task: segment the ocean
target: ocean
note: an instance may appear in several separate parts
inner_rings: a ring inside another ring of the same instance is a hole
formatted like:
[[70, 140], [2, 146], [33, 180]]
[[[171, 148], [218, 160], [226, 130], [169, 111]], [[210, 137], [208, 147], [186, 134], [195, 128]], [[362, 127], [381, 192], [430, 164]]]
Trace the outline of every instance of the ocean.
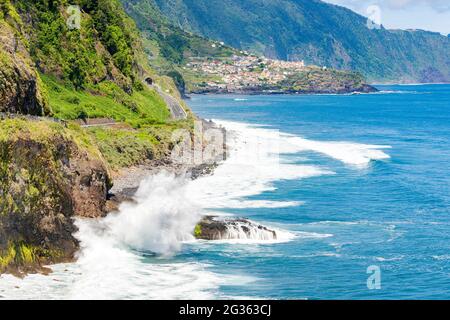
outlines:
[[[380, 93], [355, 95], [194, 96], [187, 102], [198, 116], [215, 121], [228, 129], [229, 158], [211, 175], [196, 180], [164, 174], [144, 179], [136, 197], [137, 203], [123, 205], [119, 212], [99, 221], [78, 221], [81, 249], [77, 263], [53, 266], [53, 273], [48, 276], [34, 275], [19, 279], [6, 275], [0, 277], [0, 298], [13, 299], [283, 299], [450, 299], [450, 85], [378, 86]], [[253, 237], [208, 242], [194, 240], [191, 234], [198, 219], [204, 214], [247, 218], [277, 231], [277, 239], [268, 239], [256, 232]]]

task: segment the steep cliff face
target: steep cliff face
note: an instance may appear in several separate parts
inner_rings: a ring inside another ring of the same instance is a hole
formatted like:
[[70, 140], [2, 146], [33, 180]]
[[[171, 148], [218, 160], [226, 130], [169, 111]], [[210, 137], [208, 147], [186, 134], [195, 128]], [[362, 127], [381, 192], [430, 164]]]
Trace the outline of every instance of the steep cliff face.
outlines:
[[15, 30], [5, 21], [0, 20], [0, 112], [7, 112], [27, 114], [38, 115], [50, 114], [51, 112], [43, 85], [19, 33]]
[[111, 185], [107, 168], [99, 152], [84, 133], [75, 127], [67, 128], [60, 124], [47, 121], [33, 121], [22, 119], [5, 119], [0, 122], [0, 272], [10, 272], [18, 274], [42, 270], [42, 265], [71, 260], [78, 247], [78, 241], [72, 236], [76, 229], [73, 218], [78, 217], [99, 217], [104, 215], [107, 193]]

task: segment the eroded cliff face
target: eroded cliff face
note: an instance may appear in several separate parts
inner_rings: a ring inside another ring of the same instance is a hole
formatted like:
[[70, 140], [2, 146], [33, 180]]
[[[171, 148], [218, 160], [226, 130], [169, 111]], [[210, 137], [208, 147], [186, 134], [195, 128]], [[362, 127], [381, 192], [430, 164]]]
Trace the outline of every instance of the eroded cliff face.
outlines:
[[46, 96], [46, 94], [38, 74], [20, 35], [16, 29], [14, 29], [5, 21], [0, 20], [0, 112], [18, 113], [36, 115], [47, 115], [51, 113]]
[[47, 121], [35, 121], [16, 119], [0, 120], [0, 273], [8, 272], [20, 275], [27, 273], [46, 270], [41, 266], [72, 260], [78, 247], [78, 242], [73, 235], [76, 230], [74, 217], [100, 217], [104, 215], [107, 194], [111, 184], [107, 168], [99, 152], [86, 135], [76, 127], [67, 128], [60, 124]]

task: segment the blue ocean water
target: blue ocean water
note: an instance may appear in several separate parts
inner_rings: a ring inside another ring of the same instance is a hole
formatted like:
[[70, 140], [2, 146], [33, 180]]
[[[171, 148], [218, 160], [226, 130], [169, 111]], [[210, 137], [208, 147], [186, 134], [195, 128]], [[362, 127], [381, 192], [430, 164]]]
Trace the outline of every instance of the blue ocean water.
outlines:
[[[285, 157], [302, 164], [315, 165], [331, 170], [337, 174], [302, 179], [274, 181], [276, 189], [251, 198], [252, 200], [297, 201], [305, 203], [296, 207], [231, 209], [226, 211], [266, 224], [278, 226], [293, 233], [328, 235], [323, 237], [297, 237], [290, 242], [273, 244], [215, 244], [189, 247], [176, 257], [181, 261], [198, 261], [206, 264], [218, 275], [239, 277], [237, 283], [224, 285], [219, 288], [221, 296], [288, 299], [450, 299], [450, 85], [422, 85], [418, 86], [378, 86], [382, 93], [363, 95], [242, 96], [194, 96], [188, 103], [197, 114], [208, 119], [218, 119], [266, 126], [283, 132], [318, 141], [338, 141], [391, 146], [385, 152], [392, 158], [373, 162], [363, 168], [350, 166], [324, 155], [308, 151]], [[367, 268], [373, 265], [381, 271], [381, 288], [369, 290]]]

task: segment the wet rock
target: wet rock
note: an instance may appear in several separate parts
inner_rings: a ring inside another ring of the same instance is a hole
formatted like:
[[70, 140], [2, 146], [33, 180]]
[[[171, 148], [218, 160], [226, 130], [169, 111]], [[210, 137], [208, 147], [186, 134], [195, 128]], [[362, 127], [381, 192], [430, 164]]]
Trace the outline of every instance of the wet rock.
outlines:
[[273, 240], [277, 239], [277, 232], [266, 227], [243, 218], [222, 218], [211, 216], [206, 216], [199, 222], [194, 231], [194, 235], [197, 239], [208, 240], [224, 240], [241, 239], [264, 240]]

